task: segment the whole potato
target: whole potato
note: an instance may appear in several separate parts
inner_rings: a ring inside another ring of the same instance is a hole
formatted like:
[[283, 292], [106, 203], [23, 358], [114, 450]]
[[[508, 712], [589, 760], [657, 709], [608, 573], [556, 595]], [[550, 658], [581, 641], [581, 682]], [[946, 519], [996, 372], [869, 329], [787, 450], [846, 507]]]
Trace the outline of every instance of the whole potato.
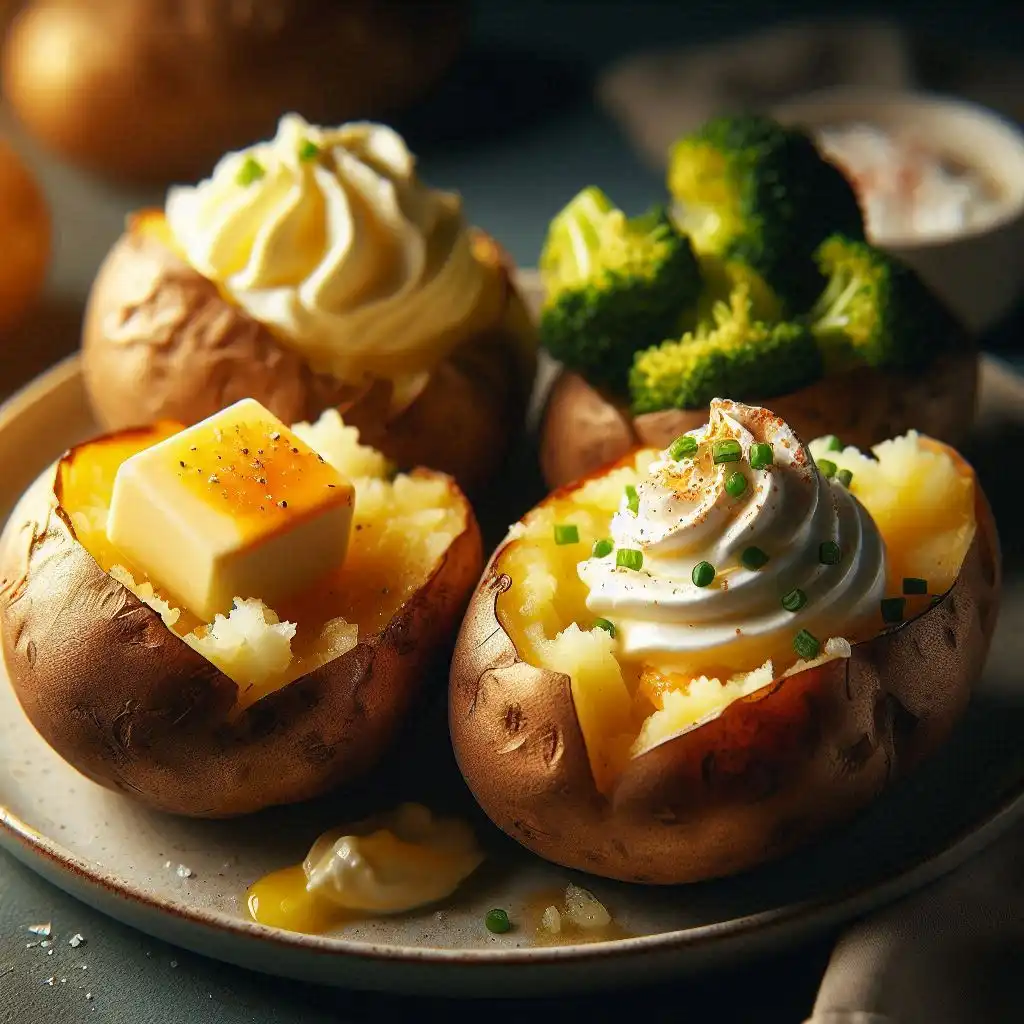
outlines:
[[0, 261], [0, 331], [12, 327], [39, 295], [44, 282], [50, 258], [52, 229], [49, 209], [44, 194], [33, 176], [9, 143], [0, 138], [0, 243], [2, 250]]
[[374, 116], [407, 103], [441, 75], [460, 47], [465, 33], [464, 0], [421, 3], [399, 0], [113, 0], [100, 4], [77, 0], [39, 0], [27, 4], [10, 30], [3, 53], [3, 90], [16, 113], [40, 141], [68, 160], [100, 174], [125, 179], [162, 182], [198, 177], [223, 153], [267, 135], [282, 112], [293, 109], [322, 124]]

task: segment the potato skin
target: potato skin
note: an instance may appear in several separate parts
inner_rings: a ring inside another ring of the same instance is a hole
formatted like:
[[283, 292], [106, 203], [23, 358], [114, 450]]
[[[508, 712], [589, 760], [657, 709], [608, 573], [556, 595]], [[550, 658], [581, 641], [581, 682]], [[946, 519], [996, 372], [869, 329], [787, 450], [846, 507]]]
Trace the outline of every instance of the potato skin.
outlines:
[[223, 0], [30, 0], [10, 29], [3, 55], [3, 91], [21, 120], [44, 145], [85, 169], [117, 179], [155, 183], [195, 179], [208, 172], [222, 153], [271, 135], [279, 115], [294, 109], [316, 124], [377, 116], [404, 105], [431, 86], [449, 66], [466, 39], [466, 0], [440, 0], [426, 4], [401, 0], [261, 0], [257, 3], [228, 3]]
[[161, 811], [195, 817], [222, 818], [312, 798], [367, 771], [384, 755], [420, 685], [425, 667], [455, 630], [483, 561], [479, 529], [465, 499], [466, 528], [453, 542], [436, 570], [379, 635], [363, 638], [353, 650], [235, 713], [237, 685], [166, 628], [157, 614], [101, 569], [77, 540], [54, 493], [52, 466], [20, 502], [0, 541], [0, 622], [5, 662], [15, 692], [32, 725], [62, 758], [92, 780]]
[[0, 137], [0, 237], [3, 247], [3, 256], [0, 260], [0, 332], [16, 325], [42, 291], [51, 256], [52, 230], [50, 210], [42, 189], [30, 171], [10, 144]]
[[507, 257], [493, 240], [479, 232], [473, 238], [478, 256], [501, 273], [494, 325], [466, 340], [434, 373], [424, 392], [397, 417], [387, 419], [388, 386], [358, 390], [311, 370], [297, 353], [282, 346], [270, 330], [224, 298], [216, 285], [191, 268], [146, 223], [158, 213], [138, 214], [104, 261], [93, 286], [85, 316], [82, 341], [83, 375], [93, 409], [103, 429], [114, 431], [167, 418], [191, 424], [244, 397], [255, 397], [285, 422], [315, 419], [325, 408], [339, 407], [348, 423], [359, 428], [363, 442], [378, 449], [402, 467], [425, 466], [450, 474], [467, 490], [478, 490], [497, 466], [522, 428], [536, 370], [536, 345], [533, 324], [513, 283]]
[[[831, 433], [849, 444], [866, 449], [879, 442], [905, 433], [911, 428], [955, 446], [962, 443], [975, 417], [978, 369], [977, 352], [972, 348], [939, 357], [927, 370], [907, 376], [864, 367], [831, 376], [797, 392], [753, 403], [767, 405], [793, 427], [799, 436], [809, 439]], [[631, 416], [626, 406], [597, 391], [577, 374], [563, 370], [553, 384], [546, 404], [541, 431], [541, 466], [547, 486], [555, 488], [586, 476], [637, 446], [663, 448], [681, 434], [707, 423], [707, 409], [673, 410]]]
[[937, 606], [899, 628], [853, 647], [852, 657], [797, 674], [729, 704], [720, 714], [632, 759], [608, 796], [595, 787], [567, 676], [524, 663], [495, 614], [497, 596], [516, 584], [501, 571], [502, 546], [496, 553], [470, 604], [454, 654], [449, 693], [449, 723], [459, 767], [478, 802], [495, 824], [534, 853], [564, 866], [623, 881], [656, 884], [686, 883], [734, 874], [793, 851], [823, 832], [847, 820], [942, 743], [962, 713], [985, 658], [997, 615], [1000, 580], [998, 541], [988, 502], [978, 489], [978, 529], [957, 581]]

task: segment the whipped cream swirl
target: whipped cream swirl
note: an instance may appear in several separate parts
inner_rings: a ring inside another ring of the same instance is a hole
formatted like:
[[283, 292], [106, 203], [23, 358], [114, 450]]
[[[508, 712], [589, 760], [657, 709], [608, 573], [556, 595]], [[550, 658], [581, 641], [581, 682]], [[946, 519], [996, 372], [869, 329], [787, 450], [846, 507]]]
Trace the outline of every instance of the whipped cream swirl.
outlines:
[[422, 389], [431, 370], [477, 327], [481, 308], [496, 291], [495, 274], [476, 258], [458, 195], [428, 188], [417, 179], [414, 158], [397, 132], [376, 123], [352, 123], [331, 129], [315, 128], [293, 113], [283, 116], [274, 139], [222, 157], [210, 178], [195, 186], [171, 188], [165, 205], [168, 223], [187, 260], [201, 274], [220, 285], [230, 299], [277, 333], [283, 343], [299, 351], [315, 369], [352, 385], [383, 378], [393, 382], [393, 406], [407, 406]]
[[[625, 498], [610, 527], [615, 547], [639, 550], [644, 558], [640, 571], [616, 566], [616, 553], [580, 563], [579, 574], [589, 590], [588, 609], [615, 623], [621, 656], [670, 671], [707, 675], [752, 670], [771, 657], [778, 672], [795, 662], [794, 635], [806, 628], [824, 645], [827, 638], [855, 636], [877, 620], [886, 580], [886, 556], [883, 539], [868, 512], [840, 482], [823, 477], [805, 446], [784, 422], [767, 410], [718, 399], [712, 401], [708, 425], [689, 433], [699, 445], [693, 458], [674, 460], [667, 451], [660, 454], [637, 484], [637, 509], [634, 515]], [[743, 452], [740, 461], [715, 464], [712, 455], [714, 441], [737, 440]], [[754, 442], [772, 445], [774, 463], [760, 470], [750, 467], [749, 452]], [[692, 580], [693, 567], [704, 560], [717, 570], [712, 584], [699, 588]], [[753, 546], [769, 557], [759, 569], [743, 567], [742, 553]], [[739, 471], [748, 479], [745, 491], [736, 498], [726, 488], [728, 478]], [[838, 544], [841, 558], [833, 565], [823, 559], [821, 544]], [[805, 602], [793, 612], [782, 604], [799, 604], [801, 590]]]

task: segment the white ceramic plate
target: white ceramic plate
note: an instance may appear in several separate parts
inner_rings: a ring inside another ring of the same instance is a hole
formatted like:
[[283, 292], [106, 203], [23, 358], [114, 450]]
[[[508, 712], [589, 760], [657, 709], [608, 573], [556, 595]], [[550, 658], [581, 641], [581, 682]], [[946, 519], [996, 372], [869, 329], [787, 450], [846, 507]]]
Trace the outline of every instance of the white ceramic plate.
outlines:
[[[699, 971], [832, 925], [901, 895], [958, 865], [1024, 815], [1024, 714], [1013, 713], [1024, 701], [1024, 689], [1013, 666], [1020, 663], [1024, 597], [1009, 568], [1010, 581], [993, 656], [966, 721], [940, 756], [841, 833], [787, 861], [730, 880], [669, 889], [635, 887], [577, 876], [539, 861], [499, 834], [474, 807], [450, 757], [445, 725], [443, 673], [430, 681], [434, 697], [383, 773], [354, 792], [233, 822], [195, 822], [152, 814], [85, 780], [47, 749], [25, 719], [5, 679], [0, 680], [0, 844], [52, 882], [111, 916], [194, 951], [261, 971], [349, 987], [441, 994], [520, 995], [568, 991]], [[359, 924], [327, 937], [306, 937], [261, 927], [248, 920], [243, 899], [246, 886], [268, 870], [299, 860], [321, 830], [402, 799], [419, 799], [472, 820], [489, 851], [488, 862], [450, 904], [398, 919]], [[66, 447], [94, 432], [75, 358], [47, 373], [0, 409], [0, 516], [6, 517], [23, 488]], [[493, 937], [482, 926], [486, 910], [501, 905], [516, 921], [535, 894], [575, 879], [593, 889], [632, 938], [597, 944], [540, 949], [523, 930]], [[1024, 383], [992, 363], [984, 371], [986, 429], [1003, 431], [1009, 414], [1024, 415]], [[495, 535], [537, 497], [531, 453], [524, 448], [515, 505], [482, 510]]]

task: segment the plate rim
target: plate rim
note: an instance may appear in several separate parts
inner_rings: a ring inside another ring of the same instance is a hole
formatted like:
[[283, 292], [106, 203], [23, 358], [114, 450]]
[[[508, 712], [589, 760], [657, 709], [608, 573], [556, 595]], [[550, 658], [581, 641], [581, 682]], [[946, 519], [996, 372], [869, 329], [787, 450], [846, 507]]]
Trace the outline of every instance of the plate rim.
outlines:
[[[805, 900], [709, 924], [608, 941], [552, 947], [523, 946], [474, 949], [385, 944], [329, 936], [307, 935], [266, 926], [217, 910], [193, 906], [151, 894], [144, 886], [123, 880], [77, 856], [0, 804], [0, 845], [36, 874], [49, 874], [40, 870], [40, 857], [58, 875], [77, 882], [73, 895], [110, 917], [118, 916], [80, 895], [81, 890], [126, 901], [139, 912], [151, 912], [180, 926], [302, 954], [383, 964], [431, 966], [436, 968], [508, 965], [564, 965], [669, 953], [773, 934], [778, 928], [813, 928], [819, 921], [845, 921], [917, 890], [954, 870], [1011, 828], [1024, 814], [1024, 777], [1004, 788], [961, 828], [929, 850], [866, 883], [851, 886], [832, 896]], [[26, 414], [55, 391], [81, 377], [80, 357], [76, 352], [27, 383], [0, 405], [0, 431], [12, 420]], [[1000, 376], [1007, 375], [1024, 390], [1024, 380], [1001, 360], [982, 357]], [[33, 728], [23, 715], [23, 728]], [[684, 892], [686, 886], [665, 888]]]

